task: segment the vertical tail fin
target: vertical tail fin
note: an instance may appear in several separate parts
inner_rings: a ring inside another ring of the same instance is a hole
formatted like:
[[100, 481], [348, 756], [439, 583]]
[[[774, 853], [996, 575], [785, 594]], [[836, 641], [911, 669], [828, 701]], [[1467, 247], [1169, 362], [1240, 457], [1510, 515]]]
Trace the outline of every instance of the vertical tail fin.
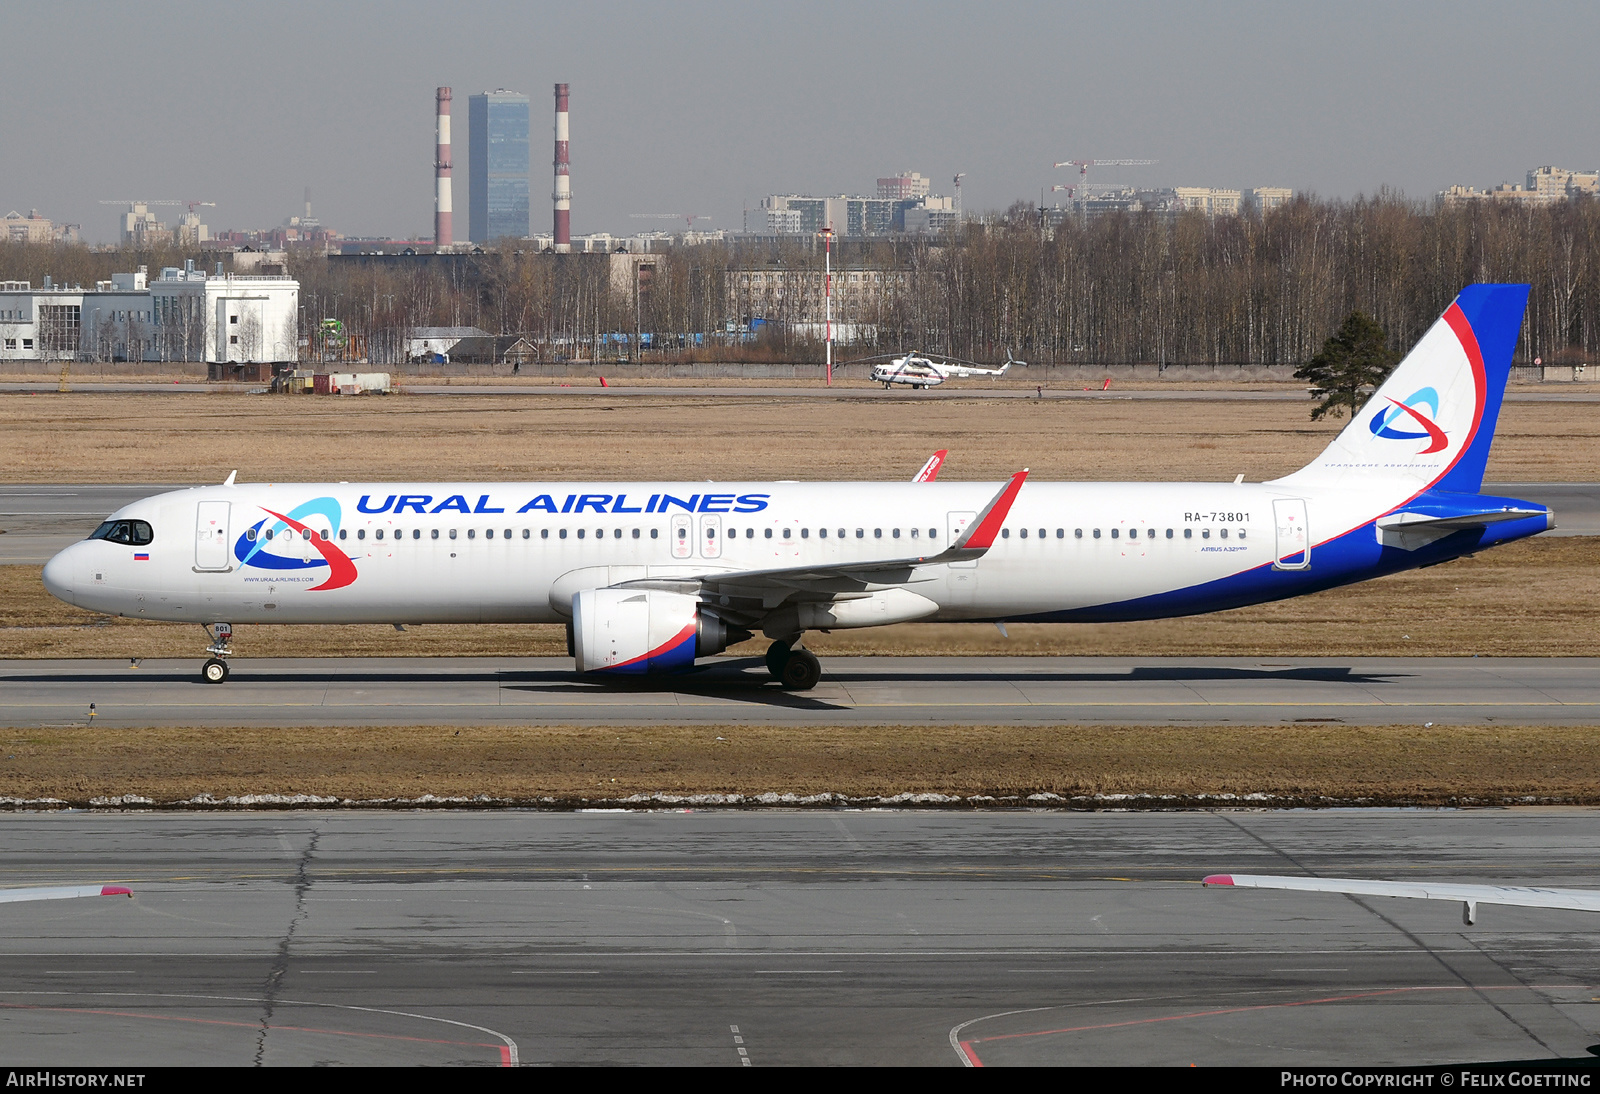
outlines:
[[1282, 482], [1354, 486], [1370, 481], [1393, 483], [1418, 491], [1431, 488], [1460, 493], [1479, 493], [1529, 292], [1529, 285], [1478, 284], [1466, 287], [1347, 426], [1317, 459]]

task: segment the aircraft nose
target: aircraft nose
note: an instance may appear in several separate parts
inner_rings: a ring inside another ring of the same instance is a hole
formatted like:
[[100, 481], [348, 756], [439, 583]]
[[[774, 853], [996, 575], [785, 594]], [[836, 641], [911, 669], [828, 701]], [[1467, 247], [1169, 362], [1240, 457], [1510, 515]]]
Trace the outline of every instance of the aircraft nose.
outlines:
[[43, 585], [52, 595], [70, 604], [75, 604], [74, 596], [76, 580], [76, 563], [72, 555], [82, 544], [73, 544], [51, 558], [43, 568]]

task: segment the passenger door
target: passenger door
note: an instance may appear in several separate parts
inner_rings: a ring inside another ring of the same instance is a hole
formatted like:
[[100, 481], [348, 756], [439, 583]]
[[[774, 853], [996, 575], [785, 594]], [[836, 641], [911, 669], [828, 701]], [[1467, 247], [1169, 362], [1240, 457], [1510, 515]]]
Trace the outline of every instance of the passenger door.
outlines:
[[201, 501], [197, 507], [194, 570], [201, 572], [226, 572], [232, 569], [229, 559], [229, 523], [231, 503], [226, 501]]
[[1273, 501], [1275, 528], [1275, 552], [1273, 568], [1280, 570], [1304, 570], [1310, 567], [1310, 543], [1307, 514], [1307, 505], [1305, 499], [1286, 499], [1280, 498]]

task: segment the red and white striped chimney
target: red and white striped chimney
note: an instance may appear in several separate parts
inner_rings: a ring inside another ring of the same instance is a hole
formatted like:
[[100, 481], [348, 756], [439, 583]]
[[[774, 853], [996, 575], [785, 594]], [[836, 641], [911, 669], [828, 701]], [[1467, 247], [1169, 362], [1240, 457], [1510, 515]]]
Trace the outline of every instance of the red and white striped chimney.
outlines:
[[450, 87], [438, 87], [436, 95], [436, 160], [435, 247], [449, 247], [453, 241], [452, 227], [451, 152], [450, 120], [452, 91]]
[[571, 249], [570, 216], [571, 203], [568, 114], [568, 84], [558, 82], [554, 85], [555, 107], [554, 190], [554, 220], [553, 224], [554, 250], [559, 253], [568, 253]]

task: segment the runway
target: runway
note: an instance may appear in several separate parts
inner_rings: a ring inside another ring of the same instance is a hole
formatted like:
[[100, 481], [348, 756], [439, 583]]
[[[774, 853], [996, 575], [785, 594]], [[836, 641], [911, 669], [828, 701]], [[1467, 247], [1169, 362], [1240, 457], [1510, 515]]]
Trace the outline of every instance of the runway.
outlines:
[[803, 694], [781, 690], [757, 658], [716, 658], [687, 675], [612, 681], [578, 676], [568, 658], [442, 658], [234, 659], [227, 684], [200, 683], [198, 647], [192, 660], [15, 660], [0, 662], [0, 726], [26, 727], [93, 723], [100, 726], [633, 725], [1046, 725], [1073, 724], [1139, 725], [1337, 723], [1352, 725], [1489, 724], [1590, 725], [1600, 720], [1600, 658], [1373, 658], [825, 657], [823, 682]]
[[1593, 810], [1125, 814], [838, 812], [0, 814], [0, 885], [123, 881], [137, 896], [4, 906], [0, 948], [0, 1049], [10, 1065], [361, 1064], [929, 1065], [1128, 1064], [1374, 1065], [1581, 1057], [1600, 1037], [1600, 955], [1594, 915], [1480, 906], [1478, 925], [1464, 928], [1454, 904], [1200, 887], [1198, 878], [1217, 870], [1600, 887]]
[[[0, 484], [0, 563], [41, 565], [66, 545], [89, 534], [107, 515], [122, 506], [155, 494], [202, 484], [55, 484]], [[1558, 529], [1546, 535], [1600, 535], [1600, 483], [1571, 482], [1567, 483], [1488, 483], [1483, 492], [1537, 502], [1552, 507], [1557, 514]]]

